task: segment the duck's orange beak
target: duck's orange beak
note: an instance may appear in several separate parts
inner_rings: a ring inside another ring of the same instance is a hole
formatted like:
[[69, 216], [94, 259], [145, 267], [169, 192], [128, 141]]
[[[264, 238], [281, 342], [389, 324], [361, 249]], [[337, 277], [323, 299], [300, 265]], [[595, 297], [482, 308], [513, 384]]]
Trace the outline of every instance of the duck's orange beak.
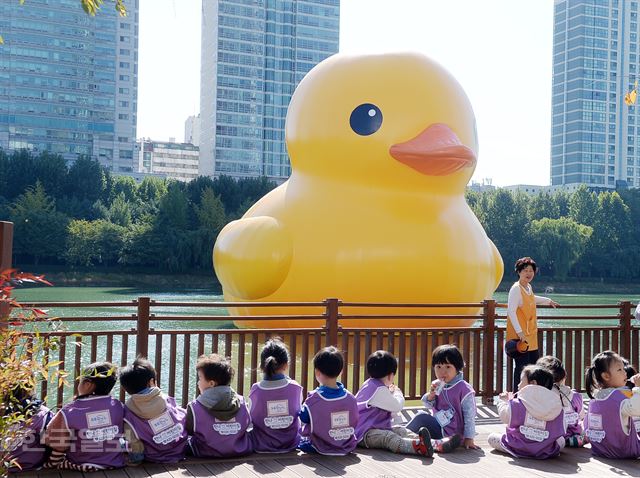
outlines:
[[437, 176], [442, 176], [451, 174], [465, 167], [473, 167], [476, 162], [476, 157], [474, 152], [462, 143], [455, 133], [446, 124], [438, 123], [430, 126], [413, 139], [402, 143], [392, 145], [389, 151], [393, 158], [423, 174]]

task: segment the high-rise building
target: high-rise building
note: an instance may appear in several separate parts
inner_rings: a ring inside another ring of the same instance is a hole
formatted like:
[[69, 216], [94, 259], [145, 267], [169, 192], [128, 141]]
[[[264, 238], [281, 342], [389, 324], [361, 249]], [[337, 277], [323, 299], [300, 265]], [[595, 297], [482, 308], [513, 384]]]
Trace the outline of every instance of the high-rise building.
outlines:
[[189, 116], [185, 122], [185, 135], [184, 142], [192, 144], [195, 146], [200, 146], [200, 133], [201, 125], [200, 116], [199, 114], [196, 116]]
[[106, 2], [95, 18], [86, 14], [77, 0], [30, 0], [23, 5], [14, 0], [0, 0], [0, 30], [5, 42], [0, 48], [0, 148], [6, 150], [27, 149], [35, 152], [48, 151], [59, 154], [71, 162], [81, 155], [91, 156], [116, 173], [134, 172], [137, 160], [134, 156], [136, 136], [138, 52], [138, 0], [126, 0], [127, 17], [120, 17], [111, 2]]
[[287, 108], [296, 85], [310, 69], [324, 59], [338, 51], [340, 0], [212, 0], [203, 2], [202, 18], [200, 174], [205, 175], [227, 175], [235, 177], [267, 176], [276, 180], [287, 178], [291, 172], [284, 139], [284, 127]]
[[609, 188], [640, 185], [640, 144], [636, 145], [636, 139], [640, 139], [639, 105], [627, 106], [624, 101], [625, 94], [632, 89], [638, 74], [638, 1], [631, 0], [554, 0], [553, 79], [551, 161], [551, 185], [585, 184], [592, 187]]
[[198, 177], [199, 152], [198, 147], [191, 143], [176, 143], [173, 141], [165, 142], [148, 139], [143, 139], [138, 141], [138, 171], [141, 173], [150, 173], [182, 181], [189, 181]]

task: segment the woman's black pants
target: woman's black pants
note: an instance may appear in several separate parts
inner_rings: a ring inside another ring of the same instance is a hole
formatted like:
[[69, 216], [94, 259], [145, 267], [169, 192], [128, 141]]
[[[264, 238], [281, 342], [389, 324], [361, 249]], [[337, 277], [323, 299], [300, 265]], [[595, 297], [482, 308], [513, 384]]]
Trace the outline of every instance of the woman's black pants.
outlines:
[[539, 357], [539, 350], [531, 350], [524, 353], [519, 357], [514, 359], [513, 389], [514, 392], [518, 390], [518, 384], [519, 384], [522, 371], [527, 365], [531, 364], [535, 364]]

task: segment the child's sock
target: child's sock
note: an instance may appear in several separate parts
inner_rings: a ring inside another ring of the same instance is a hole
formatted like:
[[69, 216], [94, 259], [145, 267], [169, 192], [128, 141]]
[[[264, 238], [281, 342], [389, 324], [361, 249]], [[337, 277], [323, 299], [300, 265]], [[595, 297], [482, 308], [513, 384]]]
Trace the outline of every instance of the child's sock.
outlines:
[[427, 428], [423, 427], [418, 430], [419, 439], [414, 441], [412, 445], [415, 453], [429, 457], [433, 457], [434, 449], [432, 443], [431, 436]]
[[567, 447], [583, 447], [588, 441], [585, 435], [573, 435], [571, 436], [566, 438], [565, 442]]
[[66, 452], [64, 451], [52, 450], [52, 451], [47, 461], [43, 466], [45, 468], [55, 468], [59, 467], [64, 460]]
[[436, 439], [432, 440], [434, 450], [439, 453], [446, 453], [451, 452], [460, 445], [461, 441], [459, 434], [454, 436], [441, 439]]

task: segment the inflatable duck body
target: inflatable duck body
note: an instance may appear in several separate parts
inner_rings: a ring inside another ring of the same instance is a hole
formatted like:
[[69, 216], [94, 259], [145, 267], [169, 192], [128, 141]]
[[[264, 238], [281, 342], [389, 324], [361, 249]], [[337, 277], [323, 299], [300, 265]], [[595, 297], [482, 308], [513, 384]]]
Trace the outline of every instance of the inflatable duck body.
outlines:
[[[297, 88], [290, 103], [286, 123], [286, 140], [293, 170], [289, 180], [263, 197], [239, 220], [230, 223], [221, 231], [214, 248], [214, 266], [227, 301], [296, 302], [338, 298], [345, 302], [410, 303], [478, 302], [491, 296], [502, 278], [503, 264], [498, 251], [465, 201], [464, 190], [475, 169], [478, 146], [474, 115], [470, 103], [457, 81], [439, 65], [421, 54], [405, 53], [357, 56], [339, 54], [325, 60], [310, 71]], [[309, 313], [309, 309], [265, 308], [234, 308], [232, 314], [261, 315]], [[429, 322], [399, 318], [392, 323], [394, 327], [425, 327]], [[477, 309], [462, 308], [423, 311], [419, 313], [474, 314]], [[350, 308], [342, 314], [382, 313], [369, 308]], [[268, 325], [279, 327], [301, 327], [301, 322], [278, 321]], [[370, 320], [350, 319], [349, 326], [374, 325]], [[463, 325], [467, 322], [438, 320], [430, 325]], [[403, 311], [416, 314], [416, 309]]]

